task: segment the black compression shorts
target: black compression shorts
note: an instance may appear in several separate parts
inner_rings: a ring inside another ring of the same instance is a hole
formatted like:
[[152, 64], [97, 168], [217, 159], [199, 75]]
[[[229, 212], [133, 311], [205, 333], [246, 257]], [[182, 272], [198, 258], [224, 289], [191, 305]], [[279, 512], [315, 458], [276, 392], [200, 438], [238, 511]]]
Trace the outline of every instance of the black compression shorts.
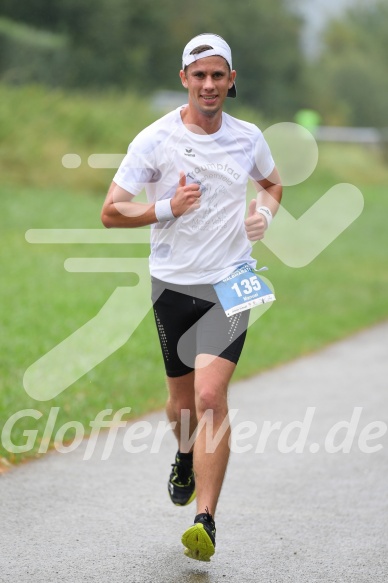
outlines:
[[194, 370], [196, 355], [201, 354], [207, 354], [219, 356], [237, 364], [245, 341], [249, 317], [249, 310], [227, 317], [220, 303], [212, 285], [181, 285], [166, 283], [152, 277], [152, 299], [156, 324], [159, 336], [167, 376], [172, 377], [182, 376]]

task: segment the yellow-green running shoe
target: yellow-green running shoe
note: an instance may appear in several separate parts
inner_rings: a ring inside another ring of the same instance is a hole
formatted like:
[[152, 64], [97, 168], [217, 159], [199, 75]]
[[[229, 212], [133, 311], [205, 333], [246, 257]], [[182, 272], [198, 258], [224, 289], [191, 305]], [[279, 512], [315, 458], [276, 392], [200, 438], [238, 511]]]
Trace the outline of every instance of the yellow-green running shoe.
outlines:
[[208, 511], [207, 507], [204, 513], [198, 514], [195, 518], [193, 526], [186, 530], [182, 536], [182, 544], [186, 547], [184, 552], [186, 556], [192, 559], [209, 562], [210, 558], [215, 552], [216, 543], [215, 542], [216, 529], [214, 520], [212, 516]]
[[193, 458], [192, 454], [182, 454], [178, 451], [176, 455], [175, 462], [172, 466], [172, 470], [168, 482], [168, 491], [171, 499], [174, 504], [180, 506], [184, 506], [189, 504], [196, 498], [195, 485], [195, 481], [193, 469]]

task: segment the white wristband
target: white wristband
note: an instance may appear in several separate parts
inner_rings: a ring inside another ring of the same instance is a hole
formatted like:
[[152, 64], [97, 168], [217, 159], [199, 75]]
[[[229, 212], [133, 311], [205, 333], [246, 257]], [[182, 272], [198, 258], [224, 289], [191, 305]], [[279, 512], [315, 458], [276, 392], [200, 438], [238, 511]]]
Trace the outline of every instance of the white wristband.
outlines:
[[257, 212], [261, 214], [266, 218], [267, 224], [267, 228], [269, 227], [271, 222], [273, 218], [273, 216], [270, 209], [269, 208], [265, 206], [262, 206], [257, 209]]
[[171, 207], [171, 199], [163, 199], [155, 203], [155, 214], [158, 222], [165, 222], [177, 218], [173, 215]]

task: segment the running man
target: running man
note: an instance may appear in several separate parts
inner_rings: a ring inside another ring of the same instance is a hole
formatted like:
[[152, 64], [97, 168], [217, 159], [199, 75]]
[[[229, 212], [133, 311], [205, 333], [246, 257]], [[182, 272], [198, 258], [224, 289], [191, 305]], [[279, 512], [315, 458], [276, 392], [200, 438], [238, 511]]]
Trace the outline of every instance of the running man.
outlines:
[[[215, 551], [215, 513], [229, 458], [228, 386], [243, 348], [248, 324], [249, 309], [227, 316], [214, 285], [244, 269], [254, 269], [257, 263], [251, 256], [251, 242], [262, 239], [281, 201], [282, 186], [269, 149], [260, 130], [254, 125], [235, 118], [222, 111], [226, 97], [236, 98], [236, 87], [230, 47], [219, 35], [203, 34], [192, 39], [184, 48], [180, 78], [188, 93], [187, 103], [166, 115], [142, 131], [132, 142], [124, 159], [113, 180], [102, 209], [102, 222], [107, 227], [135, 228], [151, 225], [151, 244], [150, 267], [154, 311], [166, 372], [169, 395], [166, 410], [179, 444], [168, 483], [168, 491], [173, 504], [184, 506], [196, 499], [197, 510], [194, 522], [182, 535], [185, 554], [191, 558], [208, 562]], [[202, 419], [210, 422], [213, 437], [221, 427], [222, 436], [216, 448], [208, 448], [205, 430], [198, 431], [193, 445], [189, 438]], [[250, 202], [245, 220], [247, 185], [250, 179], [257, 189], [257, 198]], [[135, 198], [145, 188], [148, 203], [136, 202]]]

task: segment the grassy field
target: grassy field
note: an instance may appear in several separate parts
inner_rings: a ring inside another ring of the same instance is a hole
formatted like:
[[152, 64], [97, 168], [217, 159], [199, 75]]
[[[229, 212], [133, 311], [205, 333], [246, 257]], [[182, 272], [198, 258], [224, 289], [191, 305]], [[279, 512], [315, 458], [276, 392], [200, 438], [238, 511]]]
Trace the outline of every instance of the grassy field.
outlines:
[[[24, 409], [34, 409], [42, 415], [39, 419], [25, 417], [16, 422], [10, 437], [16, 445], [26, 444], [28, 436], [24, 431], [37, 431], [31, 451], [10, 453], [1, 442], [0, 456], [12, 464], [35, 455], [41, 443], [46, 441], [45, 427], [52, 407], [59, 407], [52, 435], [67, 422], [78, 421], [87, 429], [100, 410], [131, 407], [132, 418], [163, 406], [166, 395], [162, 363], [152, 313], [148, 313], [129, 341], [54, 399], [42, 402], [29, 397], [23, 387], [23, 373], [35, 361], [95, 316], [117, 287], [133, 285], [130, 274], [122, 273], [72, 273], [63, 268], [68, 257], [148, 257], [148, 245], [29, 244], [24, 236], [28, 229], [100, 229], [100, 207], [114, 170], [92, 170], [85, 161], [94, 152], [123, 153], [130, 138], [159, 115], [133, 97], [120, 95], [89, 96], [48, 93], [39, 88], [1, 89], [0, 101], [0, 152], [2, 179], [0, 190], [2, 209], [0, 220], [2, 243], [0, 251], [2, 274], [0, 289], [1, 315], [0, 430], [13, 414]], [[351, 182], [363, 191], [366, 206], [360, 217], [307, 267], [295, 269], [286, 266], [260, 243], [255, 246], [255, 256], [271, 269], [267, 275], [275, 286], [277, 301], [271, 309], [250, 328], [246, 345], [235, 378], [245, 377], [310, 352], [388, 317], [387, 291], [388, 287], [387, 252], [383, 243], [388, 205], [386, 190], [388, 171], [378, 150], [355, 146], [320, 145], [320, 159], [315, 173], [303, 184], [285, 189], [284, 205], [297, 218], [332, 186], [340, 182]], [[64, 169], [61, 163], [62, 156], [70, 152], [80, 154], [83, 163], [76, 169]], [[64, 437], [71, 441], [73, 433], [70, 428]]]

